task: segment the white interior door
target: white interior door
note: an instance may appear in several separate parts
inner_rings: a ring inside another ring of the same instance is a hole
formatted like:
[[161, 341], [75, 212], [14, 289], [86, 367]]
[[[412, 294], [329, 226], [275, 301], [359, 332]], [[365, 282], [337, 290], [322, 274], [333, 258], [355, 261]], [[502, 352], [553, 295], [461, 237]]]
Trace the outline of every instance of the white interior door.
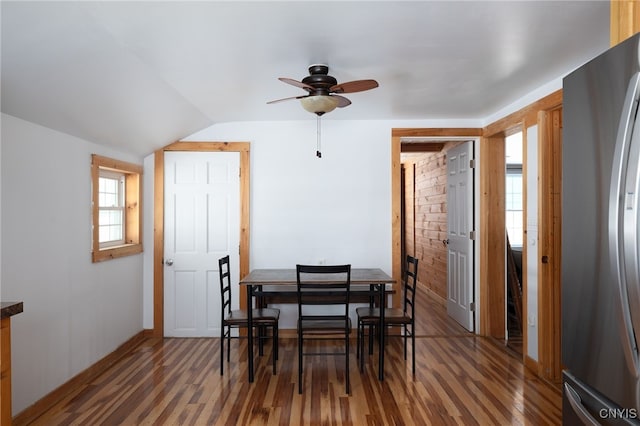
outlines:
[[[166, 152], [165, 157], [165, 182], [164, 313], [164, 335], [174, 337], [199, 337], [218, 336], [220, 332], [220, 296], [218, 259], [226, 255], [230, 256], [232, 285], [238, 288], [239, 271], [240, 202], [239, 152]], [[233, 294], [233, 302], [238, 305], [239, 295], [237, 289]]]
[[474, 240], [472, 240], [474, 199], [473, 170], [470, 162], [473, 157], [473, 142], [465, 142], [447, 151], [447, 163], [448, 173], [447, 178], [448, 250], [447, 274], [448, 278], [447, 313], [469, 331], [474, 331], [474, 314], [472, 309], [474, 278]]

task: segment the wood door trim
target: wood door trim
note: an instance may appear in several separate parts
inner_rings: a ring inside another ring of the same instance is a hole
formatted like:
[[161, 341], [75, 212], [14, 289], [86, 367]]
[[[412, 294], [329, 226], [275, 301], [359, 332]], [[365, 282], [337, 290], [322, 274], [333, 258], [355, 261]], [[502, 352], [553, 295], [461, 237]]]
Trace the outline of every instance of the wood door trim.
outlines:
[[[536, 314], [538, 319], [538, 360], [536, 361], [527, 356], [528, 348], [528, 329], [523, 325], [524, 348], [523, 357], [527, 366], [531, 368], [541, 377], [548, 378], [558, 371], [561, 358], [559, 342], [560, 324], [560, 307], [557, 295], [560, 287], [559, 277], [551, 275], [543, 277], [540, 267], [540, 256], [538, 256], [539, 273], [538, 282], [538, 312], [531, 313], [526, 310], [528, 281], [523, 279], [523, 295], [524, 313], [523, 324], [527, 324], [528, 315]], [[529, 142], [526, 138], [527, 128], [538, 124], [538, 138], [539, 162], [543, 161], [542, 149], [559, 149], [548, 145], [543, 139], [553, 129], [545, 129], [546, 125], [544, 120], [539, 120], [548, 112], [562, 109], [562, 90], [558, 90], [535, 102], [485, 127], [482, 142], [485, 146], [481, 150], [481, 182], [483, 173], [503, 168], [497, 161], [498, 153], [491, 153], [491, 141], [504, 143], [504, 138], [517, 128], [522, 129], [525, 146]], [[500, 286], [495, 283], [504, 283], [504, 268], [499, 264], [497, 268], [486, 263], [499, 253], [505, 252], [494, 244], [499, 244], [497, 233], [498, 226], [494, 226], [494, 230], [486, 229], [486, 222], [491, 213], [481, 204], [481, 243], [481, 250], [485, 251], [481, 256], [480, 288], [481, 294], [481, 334], [496, 337], [504, 336], [504, 316], [502, 312], [496, 313], [485, 312], [490, 308], [504, 306], [504, 285]], [[554, 221], [543, 221], [542, 204], [545, 200], [539, 182], [538, 199], [538, 237], [541, 242], [546, 239], [559, 252], [560, 236], [557, 228], [550, 226]], [[561, 169], [545, 166], [540, 162], [539, 171], [540, 181], [547, 179], [560, 181]], [[495, 200], [484, 199], [489, 187], [481, 187], [481, 201], [490, 207]], [[548, 209], [559, 209], [558, 204], [548, 200]], [[558, 214], [555, 210], [555, 223], [559, 226]], [[544, 306], [543, 298], [554, 305]], [[553, 319], [545, 320], [548, 315]], [[527, 205], [523, 206], [526, 214]], [[550, 152], [551, 157], [556, 154]], [[527, 167], [526, 161], [523, 167]], [[484, 150], [488, 151], [483, 155]]]
[[479, 334], [504, 340], [506, 327], [505, 318], [505, 255], [506, 251], [505, 236], [505, 140], [503, 133], [490, 137], [482, 137], [480, 145], [480, 159], [481, 163], [479, 180], [480, 192], [479, 256], [480, 260], [480, 293], [479, 297], [480, 305], [480, 317]]
[[[539, 111], [555, 109], [562, 104], [562, 91], [558, 90], [531, 104], [481, 129], [467, 128], [400, 128], [392, 129], [391, 147], [392, 199], [392, 275], [399, 283], [401, 278], [400, 192], [400, 157], [402, 137], [443, 137], [466, 136], [475, 137], [482, 136], [480, 140], [480, 200], [480, 216], [478, 249], [480, 249], [479, 295], [475, 296], [480, 302], [480, 322], [477, 326], [477, 332], [482, 335], [504, 338], [505, 325], [504, 314], [504, 258], [498, 254], [505, 253], [504, 230], [504, 138], [515, 128], [521, 128], [525, 134], [527, 128], [537, 123]], [[502, 307], [493, 313], [489, 308], [494, 305]], [[559, 359], [559, 354], [550, 354], [550, 359]], [[543, 337], [539, 335], [541, 343]]]
[[401, 138], [406, 137], [469, 137], [470, 139], [479, 137], [482, 133], [482, 129], [478, 128], [393, 128], [391, 140], [391, 186], [392, 190], [391, 201], [392, 245], [392, 276], [396, 282], [394, 285], [395, 292], [392, 298], [393, 302], [393, 306], [400, 306], [401, 291], [399, 291], [402, 280], [402, 259], [401, 216], [401, 150]]
[[538, 187], [539, 242], [538, 247], [539, 294], [538, 309], [539, 348], [538, 348], [540, 368], [539, 375], [555, 383], [560, 383], [562, 379], [561, 374], [561, 236], [562, 211], [562, 106], [538, 112], [539, 141], [538, 152], [540, 169]]
[[[240, 241], [239, 254], [240, 280], [249, 273], [250, 215], [250, 142], [203, 142], [175, 142], [156, 151], [154, 161], [154, 241], [153, 278], [153, 337], [163, 337], [164, 333], [164, 269], [163, 265], [164, 253], [164, 151], [171, 151], [232, 152], [240, 152]], [[246, 307], [246, 292], [240, 292], [240, 307]]]
[[612, 0], [610, 3], [610, 46], [614, 46], [632, 36], [640, 30], [640, 5], [638, 0]]

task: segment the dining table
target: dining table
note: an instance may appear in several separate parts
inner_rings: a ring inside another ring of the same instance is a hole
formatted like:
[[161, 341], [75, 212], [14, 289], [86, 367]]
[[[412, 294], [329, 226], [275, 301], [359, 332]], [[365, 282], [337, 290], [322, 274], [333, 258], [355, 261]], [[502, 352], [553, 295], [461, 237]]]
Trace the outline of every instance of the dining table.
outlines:
[[[254, 297], [259, 301], [271, 303], [297, 303], [297, 276], [295, 268], [265, 268], [251, 270], [249, 274], [240, 280], [239, 285], [245, 286], [247, 294], [247, 307], [248, 327], [247, 334], [248, 342], [247, 346], [248, 362], [248, 379], [250, 383], [254, 381], [254, 352], [253, 347], [254, 331], [252, 315]], [[377, 268], [352, 268], [350, 280], [351, 284], [351, 301], [370, 301], [377, 300], [380, 308], [379, 347], [378, 377], [380, 381], [384, 380], [384, 342], [385, 336], [384, 313], [386, 302], [386, 297], [392, 290], [386, 287], [396, 281], [381, 269]], [[339, 279], [329, 274], [324, 274], [318, 280], [329, 283], [333, 280]]]

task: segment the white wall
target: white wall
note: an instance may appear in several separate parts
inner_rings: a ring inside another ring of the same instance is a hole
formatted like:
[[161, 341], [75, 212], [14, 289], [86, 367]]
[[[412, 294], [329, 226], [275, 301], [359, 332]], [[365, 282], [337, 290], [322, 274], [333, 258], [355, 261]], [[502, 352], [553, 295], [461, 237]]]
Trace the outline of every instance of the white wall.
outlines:
[[251, 141], [251, 268], [278, 267], [291, 267], [297, 263], [331, 263], [350, 262], [355, 267], [379, 267], [391, 273], [391, 129], [397, 126], [387, 121], [351, 121], [322, 119], [322, 158], [316, 158], [316, 124], [312, 115], [310, 120], [290, 122], [234, 123], [215, 125], [184, 140]]
[[[391, 274], [391, 241], [390, 128], [369, 122], [355, 122], [322, 120], [322, 158], [316, 158], [316, 122], [312, 116], [309, 121], [246, 123], [232, 123], [213, 126], [186, 139], [193, 141], [251, 141], [250, 167], [251, 171], [250, 268], [294, 267], [296, 263], [327, 264], [350, 263], [355, 267], [379, 267]], [[281, 324], [283, 328], [295, 328], [295, 316], [291, 306], [282, 306]], [[145, 324], [152, 322], [152, 312], [145, 310]]]
[[143, 192], [142, 196], [143, 200], [143, 246], [144, 250], [143, 255], [143, 328], [149, 330], [153, 329], [153, 288], [154, 236], [154, 167], [155, 156], [152, 154], [144, 158], [143, 167]]
[[[2, 178], [1, 180], [2, 172], [2, 168], [1, 166], [2, 162], [2, 158], [1, 154], [2, 150], [2, 136], [0, 133], [0, 301], [4, 300], [2, 297], [3, 292], [2, 291], [2, 260], [1, 262], [2, 256], [2, 213], [1, 215], [2, 210], [1, 206], [2, 194]], [[1, 133], [2, 121], [0, 118], [0, 131]]]
[[91, 263], [91, 205], [90, 154], [95, 153], [141, 164], [141, 159], [2, 114], [1, 201], [2, 254], [1, 263], [2, 301], [24, 301], [24, 312], [12, 318], [13, 415], [17, 414], [115, 349], [142, 329], [142, 254], [95, 264]]
[[323, 124], [322, 158], [316, 158], [315, 123], [312, 119], [308, 122], [228, 125], [211, 128], [198, 136], [212, 139], [252, 131], [251, 176], [251, 267], [291, 267], [298, 263], [352, 263], [354, 267], [376, 266], [390, 271], [391, 228], [390, 223], [390, 140], [388, 131], [376, 132], [368, 122], [350, 123], [325, 120]]
[[[251, 165], [250, 268], [294, 267], [296, 263], [350, 263], [355, 267], [379, 267], [391, 274], [391, 129], [395, 127], [462, 127], [479, 124], [466, 122], [427, 123], [423, 122], [356, 121], [322, 119], [322, 158], [316, 158], [316, 120], [310, 114], [310, 120], [301, 121], [225, 123], [212, 126], [185, 139], [189, 141], [247, 141], [251, 143]], [[146, 299], [146, 295], [152, 295], [152, 281], [145, 278], [145, 328], [153, 324], [152, 304]], [[295, 321], [286, 314], [281, 319], [283, 328], [290, 328]], [[151, 271], [145, 266], [145, 277], [151, 276]], [[152, 252], [146, 249], [145, 256], [152, 256]], [[153, 171], [145, 169], [148, 176]]]

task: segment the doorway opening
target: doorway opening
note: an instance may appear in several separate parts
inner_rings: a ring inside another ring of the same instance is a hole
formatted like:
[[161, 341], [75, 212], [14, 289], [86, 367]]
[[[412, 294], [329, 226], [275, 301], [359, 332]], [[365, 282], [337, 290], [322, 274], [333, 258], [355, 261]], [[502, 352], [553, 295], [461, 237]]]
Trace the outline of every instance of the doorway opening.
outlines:
[[522, 287], [524, 224], [524, 196], [523, 173], [523, 134], [521, 130], [506, 137], [505, 142], [506, 163], [505, 178], [505, 208], [507, 272], [506, 276], [507, 302], [506, 306], [507, 318], [507, 346], [522, 356], [523, 348], [523, 320]]
[[[400, 233], [401, 259], [408, 254], [418, 258], [420, 262], [418, 286], [430, 303], [435, 304], [447, 312], [452, 300], [457, 302], [462, 297], [466, 318], [462, 319], [451, 314], [447, 317], [446, 334], [464, 334], [475, 331], [475, 280], [474, 241], [470, 241], [470, 249], [463, 253], [463, 259], [466, 263], [460, 268], [455, 268], [458, 263], [450, 254], [457, 252], [450, 250], [457, 245], [448, 246], [450, 238], [449, 231], [456, 227], [448, 225], [450, 210], [448, 206], [451, 189], [447, 187], [450, 173], [448, 168], [447, 151], [463, 146], [467, 141], [472, 153], [474, 141], [467, 137], [451, 137], [417, 138], [405, 137], [401, 139], [400, 154]], [[471, 177], [469, 188], [471, 200], [467, 217], [468, 229], [465, 228], [463, 240], [469, 241], [473, 236], [476, 221], [473, 200], [476, 192], [469, 160], [474, 155], [469, 155], [464, 161]], [[465, 291], [460, 291], [460, 285], [451, 287], [453, 281], [462, 281], [458, 273], [453, 271], [465, 270], [469, 272], [468, 279], [464, 280]], [[433, 334], [433, 330], [421, 330], [417, 327], [417, 335]]]

